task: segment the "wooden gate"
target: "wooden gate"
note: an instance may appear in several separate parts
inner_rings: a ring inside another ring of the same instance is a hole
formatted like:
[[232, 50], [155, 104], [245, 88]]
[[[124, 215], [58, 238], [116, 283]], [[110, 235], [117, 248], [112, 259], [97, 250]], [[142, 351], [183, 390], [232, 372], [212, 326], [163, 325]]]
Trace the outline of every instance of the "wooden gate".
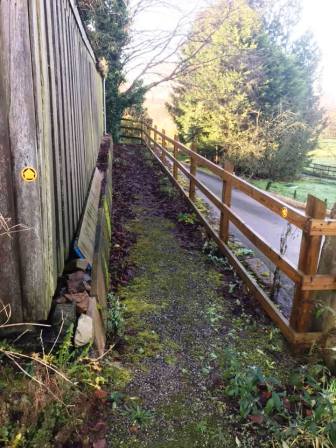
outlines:
[[104, 129], [103, 79], [96, 69], [96, 59], [84, 29], [74, 0], [1, 0], [0, 5], [0, 212], [9, 224], [24, 224], [30, 230], [7, 237], [0, 237], [0, 300], [11, 305], [13, 321], [36, 321], [47, 318], [58, 275], [62, 272], [85, 202]]

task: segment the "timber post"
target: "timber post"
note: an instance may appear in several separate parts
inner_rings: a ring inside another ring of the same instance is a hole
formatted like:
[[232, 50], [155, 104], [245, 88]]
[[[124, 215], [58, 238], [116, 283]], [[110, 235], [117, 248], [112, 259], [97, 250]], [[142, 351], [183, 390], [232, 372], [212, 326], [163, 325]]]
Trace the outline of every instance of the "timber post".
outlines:
[[[177, 159], [178, 151], [178, 139], [179, 141], [178, 135], [175, 135], [174, 138], [174, 143], [173, 154], [175, 159]], [[173, 166], [173, 175], [176, 180], [178, 179], [178, 167], [176, 162], [174, 159]]]
[[[165, 137], [166, 133], [165, 129], [162, 129], [162, 146], [165, 150], [166, 148], [166, 139]], [[164, 165], [166, 162], [165, 154], [163, 150], [161, 152], [161, 160]]]
[[[191, 201], [195, 202], [196, 194], [196, 186], [194, 181], [191, 177], [190, 179], [189, 190], [189, 197]], [[191, 154], [190, 161], [190, 174], [195, 177], [196, 177], [197, 171], [197, 162], [195, 157]], [[196, 152], [196, 144], [193, 142], [191, 146], [191, 150], [195, 152]]]
[[147, 124], [144, 120], [144, 122], [141, 122], [141, 139], [142, 143], [146, 144], [147, 140], [147, 133], [148, 129]]
[[156, 151], [157, 143], [157, 125], [155, 125], [154, 128], [154, 137], [153, 135], [154, 143], [153, 141], [154, 146], [153, 147], [154, 151]]
[[[228, 242], [229, 234], [229, 218], [227, 213], [222, 210], [220, 217], [220, 228], [219, 233], [220, 239], [226, 243]], [[232, 183], [230, 179], [225, 179], [227, 180], [223, 180], [222, 187], [222, 201], [226, 206], [231, 207], [232, 195]], [[234, 167], [232, 163], [228, 161], [225, 161], [224, 166], [224, 170], [232, 174], [234, 171]]]
[[[295, 292], [290, 320], [291, 327], [298, 332], [305, 332], [310, 331], [311, 328], [313, 308], [313, 295], [311, 291], [303, 291], [301, 285], [297, 285]], [[302, 235], [298, 267], [305, 275], [314, 276], [317, 272], [322, 240], [322, 236], [309, 234], [309, 229], [304, 229]], [[311, 195], [308, 195], [306, 207], [306, 215], [314, 219], [325, 219], [327, 211], [325, 202]]]
[[145, 140], [145, 123], [141, 121], [140, 124], [140, 138], [143, 143]]

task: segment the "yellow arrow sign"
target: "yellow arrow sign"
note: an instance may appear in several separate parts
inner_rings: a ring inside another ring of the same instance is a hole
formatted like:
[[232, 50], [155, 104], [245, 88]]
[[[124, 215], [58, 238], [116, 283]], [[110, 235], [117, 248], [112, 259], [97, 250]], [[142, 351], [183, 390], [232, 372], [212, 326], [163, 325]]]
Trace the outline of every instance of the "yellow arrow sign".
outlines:
[[37, 170], [31, 167], [26, 167], [22, 169], [21, 174], [22, 179], [26, 182], [32, 182], [36, 181], [37, 177]]
[[287, 218], [288, 214], [288, 209], [285, 207], [284, 206], [281, 210], [281, 214], [283, 218]]

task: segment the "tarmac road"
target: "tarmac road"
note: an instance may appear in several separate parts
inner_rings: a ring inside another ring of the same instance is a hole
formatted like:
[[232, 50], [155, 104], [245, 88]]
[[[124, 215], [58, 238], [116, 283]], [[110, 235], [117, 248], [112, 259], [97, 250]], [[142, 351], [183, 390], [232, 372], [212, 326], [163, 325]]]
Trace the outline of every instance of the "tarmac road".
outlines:
[[[242, 219], [247, 224], [251, 227], [268, 242], [271, 247], [278, 250], [280, 249], [280, 240], [287, 228], [287, 221], [275, 214], [265, 207], [261, 205], [256, 201], [238, 190], [234, 189], [232, 195], [232, 208]], [[302, 231], [294, 226], [292, 226], [292, 230], [288, 240], [288, 246], [285, 257], [295, 265], [297, 265], [299, 253]], [[221, 198], [222, 181], [215, 176], [208, 174], [204, 172], [198, 171], [197, 178], [209, 188], [216, 195]], [[241, 232], [230, 223], [230, 233], [237, 237], [245, 246], [255, 250], [255, 248], [249, 240], [241, 234]], [[197, 192], [211, 205], [211, 208], [214, 212], [215, 216], [219, 216], [219, 212], [217, 208], [211, 204], [201, 192]], [[257, 252], [259, 257], [272, 269], [272, 263], [258, 251]]]

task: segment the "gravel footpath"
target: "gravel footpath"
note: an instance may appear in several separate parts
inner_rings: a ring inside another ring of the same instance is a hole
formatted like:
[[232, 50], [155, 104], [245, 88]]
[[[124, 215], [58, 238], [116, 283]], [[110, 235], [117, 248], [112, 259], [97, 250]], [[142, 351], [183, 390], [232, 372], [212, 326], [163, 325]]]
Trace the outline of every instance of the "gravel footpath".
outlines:
[[[270, 366], [274, 364], [288, 370], [292, 362], [290, 357], [282, 358], [281, 352], [283, 341], [274, 328], [247, 296], [243, 287], [229, 266], [218, 268], [203, 250], [204, 244], [209, 245], [204, 230], [195, 220], [186, 202], [173, 188], [149, 153], [141, 146], [115, 146], [113, 178], [114, 190], [112, 253], [110, 267], [112, 278], [112, 289], [125, 308], [125, 331], [118, 343], [118, 355], [113, 360], [129, 373], [129, 380], [123, 388], [110, 384], [109, 429], [108, 446], [115, 447], [187, 448], [192, 447], [251, 447], [272, 446], [263, 431], [249, 423], [242, 423], [237, 415], [237, 405], [225, 396], [221, 357], [227, 348], [234, 350], [247, 363]], [[269, 334], [275, 335], [270, 344]]]

